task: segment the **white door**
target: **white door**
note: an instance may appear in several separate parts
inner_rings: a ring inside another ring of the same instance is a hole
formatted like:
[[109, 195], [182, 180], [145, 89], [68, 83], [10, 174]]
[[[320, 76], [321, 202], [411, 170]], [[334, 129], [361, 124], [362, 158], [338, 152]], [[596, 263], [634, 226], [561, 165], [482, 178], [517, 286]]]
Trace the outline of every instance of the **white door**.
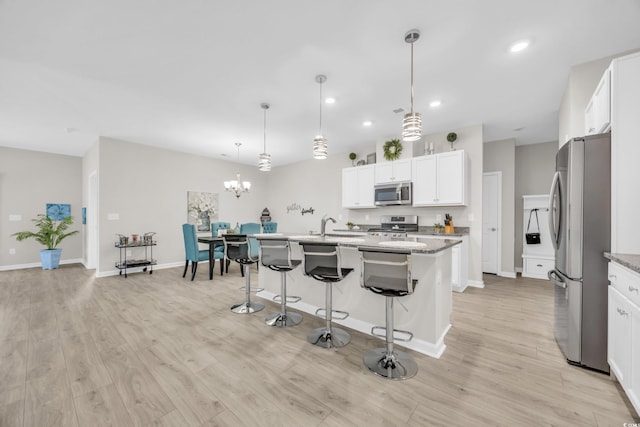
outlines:
[[499, 226], [500, 222], [501, 204], [501, 185], [502, 179], [501, 172], [483, 173], [483, 218], [482, 241], [482, 271], [486, 273], [499, 274], [500, 243], [500, 230]]

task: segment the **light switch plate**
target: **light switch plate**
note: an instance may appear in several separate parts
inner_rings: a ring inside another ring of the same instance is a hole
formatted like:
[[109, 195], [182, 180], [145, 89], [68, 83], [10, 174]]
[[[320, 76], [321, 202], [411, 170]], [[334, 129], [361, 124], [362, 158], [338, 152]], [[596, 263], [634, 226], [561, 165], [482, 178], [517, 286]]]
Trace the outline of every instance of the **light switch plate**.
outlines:
[[119, 214], [117, 213], [108, 213], [107, 215], [107, 219], [110, 220], [119, 220]]
[[9, 217], [9, 221], [21, 221], [22, 219], [21, 215], [19, 214], [10, 214]]

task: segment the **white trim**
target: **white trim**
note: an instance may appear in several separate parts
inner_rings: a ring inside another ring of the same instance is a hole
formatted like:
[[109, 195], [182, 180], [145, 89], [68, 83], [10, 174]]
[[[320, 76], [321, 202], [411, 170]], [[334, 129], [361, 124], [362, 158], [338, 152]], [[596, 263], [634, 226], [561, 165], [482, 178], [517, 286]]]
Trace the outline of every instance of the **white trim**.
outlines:
[[468, 286], [473, 287], [480, 288], [484, 288], [485, 286], [483, 280], [478, 281], [476, 280], [468, 280]]
[[505, 271], [501, 272], [498, 275], [502, 277], [511, 278], [515, 279], [517, 276], [518, 275], [514, 272], [503, 272]]
[[[444, 338], [451, 327], [450, 323], [435, 343], [415, 338], [408, 342], [394, 342], [394, 346], [400, 346], [411, 349], [434, 358], [440, 358], [446, 348], [444, 342]], [[333, 322], [361, 332], [370, 336], [371, 328], [377, 325], [367, 322], [349, 317], [346, 319], [340, 320], [334, 319]], [[296, 303], [287, 303], [287, 306], [314, 315], [318, 307], [301, 301]], [[276, 294], [268, 291], [256, 292], [256, 296], [271, 301]]]
[[[42, 267], [42, 265], [39, 261], [35, 263], [31, 263], [21, 264], [14, 265], [0, 266], [0, 271], [8, 271], [13, 270], [33, 268], [38, 267]], [[71, 259], [61, 260], [60, 263], [61, 265], [66, 264], [74, 264], [79, 263], [84, 265], [83, 258], [77, 258], [75, 259]]]
[[[178, 267], [184, 267], [184, 262], [182, 261], [180, 262], [167, 263], [161, 264], [153, 265], [153, 270], [159, 270]], [[115, 276], [120, 274], [121, 270], [115, 269], [116, 270], [100, 271], [101, 272], [96, 271], [96, 278]], [[128, 273], [126, 274], [132, 273], [136, 273], [140, 272], [145, 267], [143, 266], [137, 267], [128, 268]]]

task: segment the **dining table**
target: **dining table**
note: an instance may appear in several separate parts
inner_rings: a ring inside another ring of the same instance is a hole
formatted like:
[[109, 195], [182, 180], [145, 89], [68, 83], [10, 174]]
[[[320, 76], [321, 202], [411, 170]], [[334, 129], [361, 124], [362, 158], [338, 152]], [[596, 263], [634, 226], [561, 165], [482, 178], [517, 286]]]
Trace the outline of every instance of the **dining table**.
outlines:
[[[223, 244], [224, 242], [222, 237], [204, 236], [199, 236], [197, 240], [200, 243], [208, 244], [209, 248], [209, 280], [213, 280], [214, 262], [215, 264], [214, 253], [214, 248], [215, 244]], [[221, 260], [221, 263], [224, 263], [224, 260]]]

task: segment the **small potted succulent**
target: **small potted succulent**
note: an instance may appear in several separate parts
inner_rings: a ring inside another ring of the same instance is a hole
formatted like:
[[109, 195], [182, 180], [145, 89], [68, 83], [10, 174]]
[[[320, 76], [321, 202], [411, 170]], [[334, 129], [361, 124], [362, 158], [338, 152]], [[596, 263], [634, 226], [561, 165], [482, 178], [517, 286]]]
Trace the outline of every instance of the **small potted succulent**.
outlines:
[[59, 266], [62, 250], [57, 248], [58, 244], [64, 239], [78, 233], [78, 230], [67, 232], [67, 230], [73, 223], [73, 218], [70, 216], [60, 220], [55, 220], [44, 214], [40, 214], [33, 220], [38, 230], [37, 232], [28, 231], [24, 231], [13, 234], [17, 241], [22, 241], [29, 238], [33, 238], [47, 248], [40, 251], [41, 262], [43, 269], [57, 269]]
[[352, 166], [356, 166], [355, 161], [357, 157], [357, 154], [353, 152], [349, 153], [349, 158], [352, 162]]
[[349, 230], [354, 229], [352, 228], [356, 225], [352, 222], [350, 221], [346, 223], [346, 225]]

